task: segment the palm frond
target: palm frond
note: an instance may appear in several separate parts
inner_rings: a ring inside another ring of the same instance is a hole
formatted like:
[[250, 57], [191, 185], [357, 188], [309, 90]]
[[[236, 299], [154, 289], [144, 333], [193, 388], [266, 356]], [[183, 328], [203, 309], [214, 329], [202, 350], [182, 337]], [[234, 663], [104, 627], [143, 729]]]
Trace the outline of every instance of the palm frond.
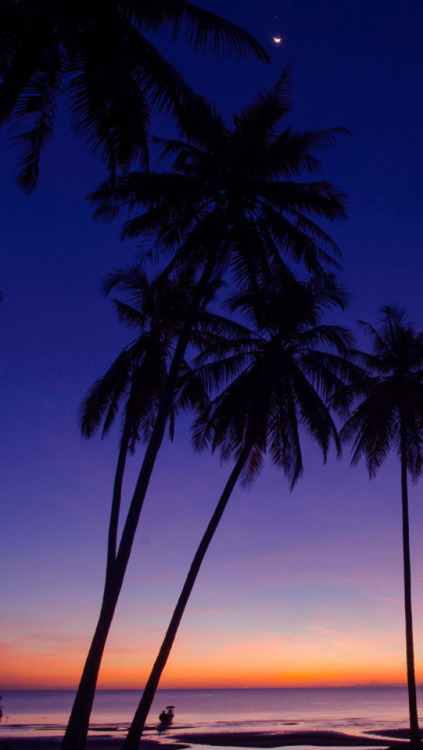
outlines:
[[204, 411], [208, 403], [208, 393], [204, 385], [203, 379], [199, 377], [197, 372], [185, 361], [181, 367], [177, 385], [177, 391], [174, 402], [174, 409], [175, 415], [188, 411], [195, 412]]
[[292, 94], [292, 83], [289, 65], [282, 72], [279, 78], [273, 86], [260, 92], [254, 101], [243, 109], [239, 117], [235, 119], [236, 130], [240, 140], [256, 139], [258, 143], [268, 143], [275, 138], [277, 132], [276, 128], [280, 125], [281, 120], [287, 115], [290, 109], [290, 102]]
[[181, 37], [187, 42], [202, 52], [211, 51], [215, 53], [234, 54], [240, 57], [252, 55], [265, 62], [270, 62], [269, 57], [265, 50], [252, 36], [236, 25], [211, 12], [197, 6], [184, 0], [173, 2], [169, 0], [149, 0], [143, 3], [141, 12], [138, 4], [127, 0], [126, 4], [131, 8], [134, 21], [138, 23], [139, 27], [157, 31], [163, 28], [169, 28], [174, 39]]
[[108, 432], [115, 419], [121, 402], [127, 392], [130, 375], [130, 351], [125, 349], [115, 360], [104, 376], [98, 379], [88, 391], [82, 403], [80, 411], [80, 422], [81, 434], [88, 439], [97, 431], [104, 419], [103, 436]]
[[127, 63], [119, 56], [119, 47], [112, 40], [103, 48], [104, 40], [100, 31], [87, 36], [84, 47], [74, 62], [74, 71], [68, 87], [72, 120], [74, 130], [85, 138], [92, 151], [107, 163], [113, 176], [118, 168], [128, 168], [134, 161], [139, 161], [143, 169], [148, 169], [147, 130], [150, 117], [150, 108], [145, 95], [134, 80]]
[[11, 120], [15, 123], [26, 126], [27, 129], [14, 136], [13, 143], [24, 149], [18, 164], [18, 172], [17, 183], [28, 193], [32, 192], [38, 184], [40, 156], [43, 148], [53, 133], [53, 127], [58, 99], [63, 92], [64, 72], [61, 56], [58, 48], [54, 47], [40, 64], [40, 69], [24, 88], [13, 110]]
[[[36, 80], [40, 68], [45, 69], [45, 61], [49, 54], [50, 46], [55, 44], [54, 39], [48, 34], [42, 32], [36, 33], [32, 30], [28, 29], [22, 18], [15, 17], [12, 22], [6, 21], [6, 28], [2, 25], [2, 45], [0, 59], [0, 126], [9, 119], [18, 103], [22, 93], [26, 90], [32, 80]], [[10, 18], [11, 5], [9, 1], [4, 9], [3, 22], [6, 14]], [[20, 11], [18, 3], [13, 2], [13, 15], [19, 15]]]

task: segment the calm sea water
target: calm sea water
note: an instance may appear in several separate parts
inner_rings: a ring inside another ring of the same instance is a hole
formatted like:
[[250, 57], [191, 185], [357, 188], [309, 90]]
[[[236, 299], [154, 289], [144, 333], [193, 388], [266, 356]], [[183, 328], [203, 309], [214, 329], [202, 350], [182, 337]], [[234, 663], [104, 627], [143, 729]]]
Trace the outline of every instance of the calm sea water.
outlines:
[[[328, 688], [324, 689], [282, 689], [158, 690], [149, 719], [149, 733], [151, 737], [159, 736], [156, 717], [162, 708], [170, 704], [175, 705], [175, 718], [173, 727], [166, 731], [166, 739], [182, 731], [237, 730], [275, 731], [318, 730], [327, 729], [358, 733], [374, 729], [390, 729], [407, 726], [407, 696], [405, 688]], [[4, 715], [0, 725], [0, 736], [57, 736], [62, 734], [72, 703], [73, 691], [3, 691], [2, 704]], [[97, 735], [124, 731], [131, 719], [139, 698], [139, 692], [131, 690], [98, 691], [92, 715], [91, 728]], [[419, 692], [419, 701], [423, 711], [423, 688]]]

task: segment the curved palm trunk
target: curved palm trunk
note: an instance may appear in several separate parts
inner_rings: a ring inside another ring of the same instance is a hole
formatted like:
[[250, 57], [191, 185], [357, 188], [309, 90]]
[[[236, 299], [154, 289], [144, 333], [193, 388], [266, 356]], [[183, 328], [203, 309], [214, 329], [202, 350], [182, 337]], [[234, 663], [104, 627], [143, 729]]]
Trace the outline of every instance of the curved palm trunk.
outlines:
[[85, 750], [86, 741], [99, 670], [106, 642], [123, 582], [140, 516], [157, 455], [161, 446], [181, 364], [183, 360], [197, 312], [207, 287], [213, 266], [213, 259], [211, 255], [206, 265], [192, 302], [191, 308], [175, 349], [153, 431], [146, 450], [127, 516], [115, 561], [106, 579], [103, 601], [98, 622], [85, 664], [60, 750]]
[[402, 524], [403, 546], [404, 581], [405, 626], [406, 640], [407, 680], [410, 724], [410, 737], [411, 745], [418, 750], [421, 746], [421, 739], [418, 720], [414, 655], [412, 609], [411, 586], [411, 573], [409, 527], [408, 498], [407, 464], [406, 451], [406, 441], [403, 429], [401, 435], [401, 480], [402, 502]]
[[70, 750], [74, 748], [84, 748], [89, 725], [89, 719], [94, 699], [97, 680], [105, 645], [113, 618], [117, 602], [115, 591], [111, 591], [104, 595], [99, 617], [92, 641], [87, 656], [68, 724], [61, 747]]
[[128, 450], [129, 438], [129, 431], [126, 427], [121, 439], [116, 470], [115, 474], [108, 534], [107, 553], [106, 582], [112, 574], [113, 566], [116, 558], [118, 526], [121, 502], [123, 479], [125, 469]]
[[[113, 589], [113, 569], [116, 558], [118, 524], [121, 501], [122, 487], [128, 449], [129, 437], [129, 430], [125, 429], [120, 442], [118, 458], [114, 480], [111, 510], [108, 533], [106, 573], [102, 604], [98, 621], [86, 660], [72, 711], [74, 719], [73, 727], [79, 732], [81, 736], [88, 733], [89, 716], [77, 711], [78, 706], [77, 702], [78, 694], [83, 696], [86, 703], [93, 704], [97, 678], [105, 645], [113, 618], [117, 600], [110, 594]], [[62, 745], [72, 747], [73, 737], [69, 738], [69, 745], [64, 744], [68, 741], [65, 735]]]
[[184, 612], [206, 553], [216, 531], [233, 490], [250, 453], [251, 447], [251, 442], [241, 453], [229, 478], [196, 552], [162, 644], [139, 703], [123, 746], [121, 750], [137, 750], [145, 725], [149, 711], [157, 689], [161, 675], [166, 664]]

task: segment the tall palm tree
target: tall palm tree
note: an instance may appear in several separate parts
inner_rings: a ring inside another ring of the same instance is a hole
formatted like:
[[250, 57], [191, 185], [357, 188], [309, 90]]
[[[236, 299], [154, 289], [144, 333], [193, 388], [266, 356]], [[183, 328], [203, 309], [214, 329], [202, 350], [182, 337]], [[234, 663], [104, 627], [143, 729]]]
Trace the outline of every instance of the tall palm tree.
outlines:
[[357, 464], [361, 457], [365, 458], [370, 477], [374, 476], [391, 450], [395, 450], [400, 460], [402, 517], [403, 562], [407, 677], [411, 743], [414, 748], [420, 748], [421, 744], [417, 707], [413, 636], [408, 498], [408, 475], [415, 481], [421, 475], [423, 464], [423, 333], [417, 333], [408, 320], [402, 307], [384, 306], [381, 310], [381, 319], [378, 329], [367, 323], [361, 323], [371, 340], [372, 350], [370, 354], [362, 354], [363, 363], [369, 374], [361, 389], [361, 398], [342, 430], [343, 439], [353, 440], [352, 464]]
[[[276, 85], [263, 93], [235, 119], [232, 131], [204, 102], [199, 102], [196, 115], [183, 115], [190, 123], [192, 148], [207, 139], [204, 154], [197, 165], [185, 152], [176, 154], [173, 172], [166, 173], [137, 174], [105, 183], [95, 194], [101, 216], [109, 218], [118, 212], [121, 204], [134, 208], [140, 204], [145, 210], [126, 227], [134, 236], [151, 237], [153, 241], [151, 255], [154, 262], [162, 252], [170, 252], [169, 272], [197, 280], [163, 387], [153, 430], [147, 445], [118, 547], [112, 573], [108, 580], [98, 621], [86, 661], [62, 748], [66, 750], [83, 750], [101, 657], [129, 561], [141, 510], [172, 406], [174, 392], [189, 341], [201, 307], [210, 296], [210, 288], [221, 280], [228, 271], [239, 281], [250, 279], [255, 286], [268, 277], [270, 265], [283, 274], [287, 257], [314, 270], [334, 261], [332, 255], [340, 252], [328, 234], [312, 220], [315, 216], [330, 220], [345, 217], [344, 196], [327, 181], [300, 181], [300, 177], [311, 173], [321, 165], [315, 154], [332, 143], [338, 131], [296, 133], [285, 125], [290, 89], [288, 74], [284, 73]], [[165, 154], [179, 147], [169, 142], [164, 145]], [[234, 148], [239, 157], [228, 161]], [[253, 157], [254, 147], [260, 155], [260, 160]], [[185, 161], [186, 167], [177, 166]]]
[[320, 446], [325, 460], [331, 440], [340, 453], [340, 442], [327, 403], [334, 392], [356, 373], [356, 368], [344, 358], [351, 343], [350, 334], [344, 328], [320, 324], [322, 311], [334, 305], [342, 305], [344, 298], [331, 277], [301, 285], [293, 280], [289, 284], [285, 275], [282, 285], [273, 283], [265, 288], [251, 288], [231, 299], [231, 310], [241, 310], [250, 320], [254, 329], [240, 331], [240, 336], [231, 339], [217, 334], [196, 361], [201, 364], [199, 372], [207, 387], [218, 387], [230, 383], [216, 397], [196, 421], [193, 434], [195, 448], [219, 450], [223, 460], [235, 459], [235, 464], [195, 555], [161, 647], [147, 682], [122, 750], [136, 750], [161, 676], [202, 563], [234, 488], [241, 477], [244, 483], [251, 483], [260, 472], [265, 454], [269, 453], [273, 464], [281, 467], [293, 487], [302, 471], [301, 430], [305, 430]]
[[[220, 316], [207, 311], [208, 295], [204, 294], [200, 302], [195, 302], [195, 318], [192, 310], [197, 291], [193, 281], [187, 277], [174, 279], [165, 270], [151, 283], [139, 268], [119, 270], [109, 276], [105, 286], [106, 293], [116, 288], [125, 295], [128, 301], [115, 300], [115, 306], [121, 321], [137, 330], [137, 337], [116, 359], [105, 375], [97, 380], [87, 395], [82, 405], [81, 426], [83, 434], [89, 438], [103, 424], [103, 434], [107, 433], [116, 417], [120, 406], [123, 410], [122, 427], [109, 524], [106, 574], [100, 615], [84, 667], [63, 741], [62, 747], [75, 750], [84, 748], [99, 669], [104, 649], [130, 553], [127, 548], [129, 527], [131, 535], [129, 545], [133, 542], [134, 507], [132, 503], [119, 541], [118, 532], [122, 485], [127, 455], [141, 438], [147, 442], [148, 453], [162, 406], [164, 390], [168, 395], [167, 413], [171, 437], [173, 437], [175, 417], [180, 411], [203, 405], [206, 395], [201, 383], [184, 359], [180, 359], [175, 377], [170, 376], [181, 334], [187, 327], [186, 318], [189, 317], [188, 342], [195, 347], [202, 347], [213, 331], [232, 336], [236, 326]], [[145, 491], [136, 509], [136, 528], [145, 496]], [[215, 294], [217, 284], [210, 282], [207, 294]], [[121, 561], [126, 554], [124, 567]]]
[[192, 92], [173, 66], [161, 55], [148, 38], [149, 33], [168, 31], [171, 38], [182, 38], [201, 51], [211, 50], [244, 56], [252, 54], [262, 60], [270, 61], [264, 49], [251, 35], [221, 17], [184, 0], [95, 0], [51, 2], [47, 0], [0, 0], [0, 126], [9, 120], [16, 125], [16, 141], [23, 148], [18, 181], [25, 190], [32, 191], [38, 182], [40, 152], [52, 133], [58, 101], [64, 94], [69, 104], [72, 124], [76, 131], [85, 137], [92, 150], [105, 160], [112, 171], [120, 167], [126, 167], [137, 158], [146, 163], [146, 136], [151, 103], [171, 112], [194, 103]]

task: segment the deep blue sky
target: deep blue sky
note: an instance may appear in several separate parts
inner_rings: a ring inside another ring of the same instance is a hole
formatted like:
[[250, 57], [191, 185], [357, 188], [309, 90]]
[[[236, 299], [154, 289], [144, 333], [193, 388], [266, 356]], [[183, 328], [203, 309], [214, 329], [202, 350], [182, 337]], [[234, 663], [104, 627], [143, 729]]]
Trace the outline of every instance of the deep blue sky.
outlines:
[[[13, 155], [5, 132], [0, 139], [1, 258], [0, 284], [5, 300], [0, 308], [1, 470], [2, 506], [0, 530], [2, 609], [0, 644], [6, 671], [0, 678], [2, 686], [38, 684], [44, 674], [51, 684], [75, 683], [95, 620], [101, 591], [108, 503], [115, 462], [117, 432], [104, 441], [83, 442], [78, 433], [77, 414], [82, 395], [129, 339], [98, 290], [106, 272], [134, 258], [135, 244], [119, 242], [119, 225], [105, 226], [92, 223], [85, 196], [103, 176], [103, 169], [67, 128], [65, 112], [61, 110], [55, 136], [45, 151], [39, 189], [28, 197], [13, 185]], [[168, 684], [192, 683], [206, 651], [233, 675], [226, 684], [279, 684], [312, 681], [307, 665], [328, 681], [402, 679], [402, 626], [399, 523], [399, 479], [394, 460], [369, 484], [363, 466], [352, 472], [347, 460], [321, 469], [318, 455], [307, 448], [304, 477], [291, 497], [281, 475], [269, 469], [250, 492], [237, 492], [209, 556], [167, 674]], [[233, 20], [252, 32], [272, 55], [273, 65], [206, 58], [162, 36], [157, 42], [195, 88], [207, 96], [228, 116], [255, 96], [259, 88], [274, 82], [287, 62], [292, 66], [293, 92], [292, 125], [299, 128], [347, 127], [350, 131], [325, 158], [326, 176], [349, 195], [348, 220], [331, 230], [343, 252], [344, 279], [353, 300], [342, 321], [353, 324], [358, 317], [374, 321], [382, 303], [403, 303], [418, 327], [423, 328], [422, 184], [423, 164], [423, 9], [420, 3], [352, 0], [233, 1], [205, 0], [200, 4]], [[174, 448], [165, 447], [155, 476], [107, 657], [104, 684], [111, 684], [117, 667], [126, 675], [119, 684], [142, 682], [197, 541], [228, 471], [211, 458], [192, 457], [185, 425], [180, 426]], [[423, 629], [423, 560], [418, 542], [422, 529], [421, 489], [412, 491], [417, 633]], [[154, 120], [154, 132], [166, 136], [171, 126], [161, 117]], [[423, 679], [423, 645], [417, 640], [419, 679]], [[203, 684], [220, 680], [206, 663]], [[254, 653], [252, 672], [245, 672], [245, 653]], [[281, 34], [285, 43], [277, 48], [270, 39]], [[356, 664], [368, 664], [368, 673], [353, 671]], [[173, 523], [162, 525], [167, 513]]]

